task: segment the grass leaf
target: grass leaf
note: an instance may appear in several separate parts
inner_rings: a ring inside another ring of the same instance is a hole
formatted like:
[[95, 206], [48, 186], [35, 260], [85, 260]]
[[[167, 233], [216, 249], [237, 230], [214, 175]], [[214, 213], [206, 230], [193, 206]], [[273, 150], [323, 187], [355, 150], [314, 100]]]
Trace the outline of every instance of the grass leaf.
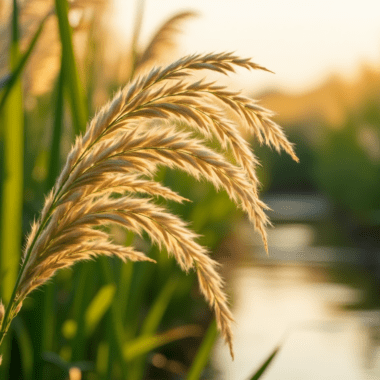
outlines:
[[198, 380], [200, 377], [202, 372], [207, 364], [213, 347], [218, 334], [216, 323], [214, 320], [210, 325], [203, 340], [201, 345], [193, 362], [189, 372], [187, 376], [187, 380]]
[[124, 346], [123, 352], [125, 360], [131, 361], [137, 358], [142, 355], [146, 354], [155, 349], [162, 346], [177, 340], [182, 339], [188, 337], [196, 337], [200, 336], [201, 332], [201, 327], [194, 325], [190, 325], [186, 326], [183, 326], [171, 329], [163, 333], [154, 335], [145, 336], [141, 336], [137, 338], [126, 343]]
[[86, 307], [89, 303], [89, 295], [88, 288], [89, 284], [90, 266], [91, 263], [87, 263], [87, 265], [83, 265], [77, 268], [77, 273], [76, 290], [75, 295], [73, 301], [73, 311], [74, 319], [77, 324], [77, 332], [75, 338], [72, 343], [72, 360], [79, 360], [83, 359], [83, 354], [85, 350], [85, 346], [84, 342], [85, 336], [85, 317]]
[[5, 87], [3, 95], [0, 102], [0, 112], [4, 106], [7, 99], [12, 89], [18, 81], [22, 73], [22, 72], [26, 65], [30, 56], [33, 51], [38, 40], [43, 30], [45, 24], [47, 20], [51, 14], [50, 11], [42, 20], [31, 41], [26, 51], [20, 58], [14, 68], [12, 73], [0, 79], [0, 89]]
[[170, 278], [167, 282], [156, 299], [148, 314], [143, 323], [141, 331], [141, 335], [146, 335], [153, 334], [157, 329], [160, 323], [170, 301], [179, 281], [177, 278]]
[[[2, 279], [2, 294], [3, 300], [7, 303], [10, 301], [12, 290], [16, 281], [21, 249], [22, 219], [23, 193], [23, 168], [24, 146], [24, 118], [22, 88], [21, 80], [19, 76], [9, 93], [4, 114], [4, 120], [2, 133], [4, 141], [4, 160], [2, 169], [4, 174], [1, 204], [1, 230], [0, 253], [0, 266], [4, 276]], [[19, 51], [18, 30], [18, 14], [17, 3], [15, 0], [13, 6], [11, 51], [10, 53], [11, 67], [16, 67], [20, 55]]]
[[[167, 308], [175, 290], [179, 283], [179, 279], [171, 277], [166, 283], [155, 300], [153, 305], [150, 309], [147, 316], [145, 318], [141, 330], [141, 336], [146, 336], [153, 335], [157, 331], [158, 327], [161, 322]], [[145, 357], [143, 355], [138, 358], [129, 371], [130, 373], [129, 379], [134, 379], [138, 380], [143, 378], [145, 361]]]
[[[123, 319], [121, 313], [119, 312], [120, 306], [119, 299], [116, 295], [111, 305], [110, 316], [108, 319], [109, 328], [110, 332], [110, 341], [108, 359], [108, 368], [111, 373], [112, 371], [113, 362], [115, 359], [112, 354], [112, 351], [116, 351], [116, 356], [119, 361], [122, 374], [124, 379], [127, 379], [129, 374], [127, 368], [123, 355], [122, 348], [124, 338], [125, 334], [123, 324]], [[102, 257], [101, 256], [99, 264], [100, 266], [100, 271], [102, 274], [104, 283], [111, 284], [113, 285], [113, 279], [112, 271], [106, 258]]]
[[68, 18], [68, 6], [66, 0], [55, 0], [56, 13], [57, 13], [62, 50], [63, 59], [65, 63], [64, 67], [65, 71], [65, 83], [68, 89], [70, 103], [75, 134], [78, 134], [84, 131], [87, 123], [87, 109], [79, 79], [74, 53], [71, 30]]
[[279, 351], [281, 347], [282, 346], [277, 346], [267, 359], [264, 362], [260, 367], [249, 379], [250, 380], [258, 380], [266, 370], [276, 356]]
[[111, 305], [113, 299], [116, 291], [116, 286], [112, 284], [107, 284], [102, 287], [95, 296], [88, 307], [85, 314], [85, 325], [86, 335], [89, 336], [91, 335], [102, 318]]

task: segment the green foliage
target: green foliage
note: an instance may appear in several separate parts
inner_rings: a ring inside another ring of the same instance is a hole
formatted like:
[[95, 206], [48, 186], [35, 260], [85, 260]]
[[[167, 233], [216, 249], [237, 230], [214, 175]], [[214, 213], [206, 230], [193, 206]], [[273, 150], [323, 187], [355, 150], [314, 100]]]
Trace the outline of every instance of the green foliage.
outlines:
[[333, 126], [322, 120], [307, 120], [297, 125], [284, 126], [290, 129], [290, 140], [295, 143], [300, 162], [296, 165], [290, 162], [288, 157], [275, 155], [259, 147], [256, 151], [264, 165], [265, 171], [259, 169], [259, 174], [263, 181], [264, 191], [282, 193], [321, 193], [327, 196], [336, 209], [340, 210], [353, 225], [376, 226], [380, 225], [380, 215], [378, 197], [378, 190], [380, 186], [380, 106], [378, 94], [368, 96], [365, 102], [355, 109], [347, 110], [343, 124]]
[[88, 307], [85, 313], [85, 333], [87, 336], [91, 336], [101, 319], [109, 308], [113, 300], [116, 290], [116, 285], [108, 284], [100, 288]]
[[255, 373], [251, 376], [249, 380], [256, 380], [260, 379], [271, 363], [277, 355], [280, 350], [281, 346], [279, 346], [274, 349], [274, 350], [269, 356]]
[[[4, 175], [2, 184], [1, 213], [0, 226], [1, 224], [0, 261], [1, 272], [0, 279], [2, 284], [1, 293], [2, 298], [5, 302], [9, 302], [14, 285], [16, 280], [21, 249], [23, 188], [24, 127], [24, 117], [22, 87], [19, 75], [13, 76], [14, 80], [9, 82], [4, 90], [4, 97], [9, 94], [4, 102], [5, 106], [2, 122], [2, 131], [4, 151], [4, 160], [1, 164]], [[10, 50], [10, 67], [15, 68], [20, 59], [19, 44], [18, 19], [18, 11], [17, 2], [13, 1], [13, 7], [12, 30], [12, 38]]]
[[371, 157], [370, 146], [366, 147], [364, 144], [370, 144], [362, 139], [366, 134], [373, 134], [373, 139], [379, 139], [380, 114], [378, 114], [378, 121], [377, 125], [371, 127], [367, 126], [364, 120], [349, 119], [342, 129], [336, 131], [332, 130], [328, 135], [325, 142], [318, 153], [315, 172], [319, 186], [333, 198], [336, 203], [349, 210], [364, 223], [371, 223], [375, 222], [374, 216], [371, 212], [378, 208], [378, 190], [380, 187], [380, 161]]
[[64, 63], [63, 67], [65, 78], [64, 82], [67, 86], [72, 115], [72, 121], [76, 135], [85, 130], [87, 119], [87, 115], [86, 104], [83, 96], [75, 59], [72, 38], [72, 32], [69, 24], [68, 15], [68, 5], [66, 0], [55, 0], [55, 7], [57, 16], [62, 47], [62, 59]]
[[201, 375], [210, 357], [212, 349], [218, 335], [217, 326], [214, 320], [210, 325], [200, 347], [194, 360], [187, 376], [187, 380], [196, 380], [201, 378]]

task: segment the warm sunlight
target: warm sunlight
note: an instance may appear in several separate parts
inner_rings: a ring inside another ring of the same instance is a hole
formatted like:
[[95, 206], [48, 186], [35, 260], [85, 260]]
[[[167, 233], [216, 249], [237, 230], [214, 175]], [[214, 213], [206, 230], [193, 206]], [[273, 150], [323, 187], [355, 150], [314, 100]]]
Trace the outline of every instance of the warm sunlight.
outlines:
[[[252, 57], [274, 71], [276, 75], [261, 73], [254, 76], [244, 73], [238, 78], [241, 87], [261, 89], [268, 87], [294, 91], [301, 91], [318, 83], [330, 75], [337, 72], [346, 77], [355, 75], [361, 62], [380, 63], [380, 2], [376, 0], [351, 1], [339, 0], [306, 1], [298, 0], [283, 1], [279, 0], [255, 1], [250, 0], [228, 1], [203, 1], [199, 0], [155, 1], [146, 0], [145, 5], [141, 42], [146, 43], [149, 37], [160, 25], [166, 19], [178, 11], [193, 10], [199, 13], [198, 19], [190, 20], [184, 24], [182, 35], [178, 37], [180, 44], [176, 57], [196, 52], [217, 51], [234, 51], [242, 56]], [[115, 4], [114, 16], [115, 28], [130, 40], [136, 1], [114, 0]]]

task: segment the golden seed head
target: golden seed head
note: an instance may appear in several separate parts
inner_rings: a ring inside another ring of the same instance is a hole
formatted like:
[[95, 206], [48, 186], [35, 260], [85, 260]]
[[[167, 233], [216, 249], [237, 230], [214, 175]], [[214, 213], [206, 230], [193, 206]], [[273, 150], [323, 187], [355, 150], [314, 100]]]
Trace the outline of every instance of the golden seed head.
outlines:
[[[272, 114], [254, 101], [224, 87], [202, 81], [194, 81], [194, 71], [207, 70], [227, 74], [237, 67], [266, 70], [258, 65], [229, 53], [187, 56], [166, 67], [152, 69], [149, 73], [138, 78], [118, 93], [90, 122], [84, 135], [78, 136], [57, 182], [46, 199], [40, 218], [33, 224], [24, 253], [25, 267], [18, 290], [20, 302], [33, 290], [49, 280], [57, 270], [100, 255], [116, 256], [124, 260], [141, 261], [154, 261], [132, 247], [120, 246], [109, 240], [109, 235], [97, 227], [107, 224], [117, 224], [139, 235], [146, 233], [153, 242], [173, 256], [184, 271], [196, 270], [201, 292], [215, 312], [218, 327], [228, 345], [233, 357], [231, 327], [233, 319], [223, 287], [223, 281], [217, 269], [218, 264], [210, 258], [206, 249], [197, 243], [198, 236], [178, 217], [154, 201], [155, 197], [178, 202], [187, 200], [155, 180], [154, 175], [160, 165], [184, 171], [197, 179], [206, 179], [218, 189], [224, 189], [232, 200], [246, 213], [254, 226], [261, 234], [266, 248], [267, 244], [265, 228], [269, 221], [265, 213], [266, 206], [258, 197], [258, 181], [255, 170], [258, 161], [234, 120], [240, 120], [240, 124], [250, 131], [260, 142], [285, 151], [297, 161], [293, 148], [280, 127], [271, 120]], [[216, 140], [220, 149], [212, 149]], [[144, 194], [150, 197], [142, 197], [137, 194]], [[116, 192], [120, 197], [113, 197]]]

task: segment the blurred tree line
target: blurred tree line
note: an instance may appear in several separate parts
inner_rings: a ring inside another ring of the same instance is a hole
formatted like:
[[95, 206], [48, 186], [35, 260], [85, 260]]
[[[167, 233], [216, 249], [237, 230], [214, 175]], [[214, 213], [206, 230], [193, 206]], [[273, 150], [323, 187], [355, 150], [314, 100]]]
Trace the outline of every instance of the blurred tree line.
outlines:
[[[264, 162], [265, 172], [262, 173], [264, 191], [270, 193], [323, 194], [332, 206], [332, 211], [323, 231], [325, 243], [330, 245], [355, 247], [361, 250], [359, 263], [364, 275], [360, 279], [370, 283], [364, 303], [361, 307], [378, 307], [380, 303], [380, 203], [379, 199], [380, 179], [380, 74], [377, 68], [363, 67], [360, 75], [356, 82], [347, 82], [337, 77], [332, 78], [318, 88], [297, 96], [286, 94], [273, 94], [267, 93], [264, 97], [264, 105], [278, 110], [280, 124], [284, 126], [290, 140], [296, 144], [296, 152], [300, 159], [300, 164], [294, 164], [287, 157], [270, 154], [264, 150], [258, 154]], [[293, 110], [287, 112], [284, 108], [289, 106]], [[350, 278], [344, 279], [340, 280], [350, 282]], [[349, 277], [356, 277], [344, 272]], [[329, 106], [325, 107], [328, 100]]]

